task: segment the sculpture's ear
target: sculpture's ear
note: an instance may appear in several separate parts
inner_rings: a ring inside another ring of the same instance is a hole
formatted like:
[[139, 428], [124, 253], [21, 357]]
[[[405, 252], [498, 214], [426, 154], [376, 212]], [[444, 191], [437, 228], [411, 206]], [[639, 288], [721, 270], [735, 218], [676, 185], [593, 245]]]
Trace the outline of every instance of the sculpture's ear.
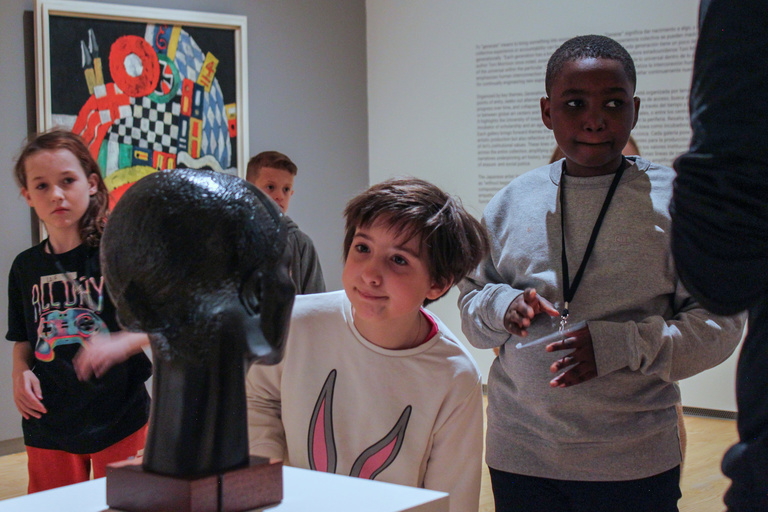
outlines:
[[263, 329], [262, 318], [263, 311], [262, 304], [262, 282], [263, 276], [261, 272], [255, 272], [244, 282], [239, 299], [244, 306], [245, 312], [239, 320], [242, 336], [245, 343], [245, 357], [251, 362], [262, 364], [275, 364], [279, 362], [282, 356], [281, 347], [274, 347], [266, 337]]
[[248, 278], [244, 280], [240, 293], [240, 300], [249, 315], [260, 315], [261, 311], [262, 280], [263, 276], [261, 272], [255, 270]]

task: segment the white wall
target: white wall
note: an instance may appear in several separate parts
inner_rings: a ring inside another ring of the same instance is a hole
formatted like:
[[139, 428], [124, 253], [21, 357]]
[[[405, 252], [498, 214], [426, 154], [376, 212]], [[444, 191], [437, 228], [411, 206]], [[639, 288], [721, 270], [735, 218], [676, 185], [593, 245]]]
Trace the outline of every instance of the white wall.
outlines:
[[[248, 18], [250, 153], [275, 148], [289, 155], [299, 167], [295, 193], [289, 213], [313, 239], [320, 256], [329, 290], [341, 288], [342, 209], [347, 200], [367, 186], [367, 130], [365, 28], [365, 6], [363, 0], [226, 0], [110, 0], [111, 3], [244, 15]], [[0, 201], [3, 205], [0, 240], [0, 332], [7, 333], [7, 275], [14, 256], [37, 241], [30, 210], [19, 194], [11, 173], [13, 160], [27, 134], [35, 129], [34, 53], [32, 14], [34, 0], [0, 0], [0, 136], [0, 160], [5, 170], [0, 179]], [[12, 401], [11, 370], [11, 343], [0, 344], [0, 442], [21, 436], [20, 417]]]

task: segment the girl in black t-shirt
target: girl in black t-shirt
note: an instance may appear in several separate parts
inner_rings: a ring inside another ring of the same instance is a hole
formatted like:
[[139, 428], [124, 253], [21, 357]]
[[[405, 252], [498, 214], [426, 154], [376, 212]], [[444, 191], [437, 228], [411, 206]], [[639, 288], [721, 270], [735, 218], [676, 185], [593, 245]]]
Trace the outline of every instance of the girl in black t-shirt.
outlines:
[[14, 401], [21, 415], [28, 462], [30, 493], [88, 480], [92, 464], [95, 478], [105, 476], [106, 464], [135, 456], [144, 445], [150, 400], [143, 382], [151, 375], [151, 365], [142, 348], [149, 342], [146, 334], [120, 332], [113, 305], [107, 293], [99, 265], [99, 243], [107, 215], [109, 195], [96, 162], [79, 136], [63, 129], [35, 135], [22, 150], [14, 169], [21, 193], [45, 226], [48, 236], [43, 242], [19, 254], [14, 261], [9, 275], [9, 315], [7, 339], [14, 342], [12, 371]]

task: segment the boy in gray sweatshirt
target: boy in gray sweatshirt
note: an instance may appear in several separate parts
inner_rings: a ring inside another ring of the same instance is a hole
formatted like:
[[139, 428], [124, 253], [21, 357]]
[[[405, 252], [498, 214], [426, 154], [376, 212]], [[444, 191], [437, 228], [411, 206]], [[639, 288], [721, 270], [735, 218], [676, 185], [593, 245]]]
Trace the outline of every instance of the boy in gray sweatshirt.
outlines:
[[[459, 287], [463, 330], [472, 345], [481, 348], [501, 347], [488, 376], [488, 416], [486, 458], [490, 471], [497, 511], [611, 511], [677, 512], [681, 455], [675, 407], [681, 396], [675, 382], [717, 365], [732, 353], [739, 341], [745, 318], [713, 316], [694, 301], [678, 280], [669, 249], [669, 207], [674, 171], [634, 156], [625, 158], [621, 153], [637, 120], [640, 101], [635, 95], [636, 77], [633, 60], [621, 45], [604, 36], [581, 36], [565, 42], [549, 59], [546, 76], [546, 97], [541, 99], [542, 118], [566, 158], [524, 174], [502, 189], [489, 203], [482, 217], [491, 237], [491, 253]], [[515, 348], [558, 330], [563, 323], [565, 334], [555, 342]]]

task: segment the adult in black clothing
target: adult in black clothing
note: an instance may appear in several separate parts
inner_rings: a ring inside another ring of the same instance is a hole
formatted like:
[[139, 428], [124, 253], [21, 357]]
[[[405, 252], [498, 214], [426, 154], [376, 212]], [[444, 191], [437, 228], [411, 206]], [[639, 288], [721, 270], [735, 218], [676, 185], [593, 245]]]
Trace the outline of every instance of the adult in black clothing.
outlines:
[[723, 472], [733, 481], [724, 499], [730, 512], [768, 511], [768, 67], [764, 61], [768, 51], [768, 2], [764, 0], [702, 0], [700, 7], [699, 32], [690, 99], [690, 109], [693, 134], [690, 150], [675, 161], [677, 173], [672, 206], [672, 247], [679, 275], [687, 288], [700, 303], [715, 313], [728, 314], [749, 309], [749, 327], [737, 368], [737, 397], [739, 442], [726, 453], [722, 465]]

